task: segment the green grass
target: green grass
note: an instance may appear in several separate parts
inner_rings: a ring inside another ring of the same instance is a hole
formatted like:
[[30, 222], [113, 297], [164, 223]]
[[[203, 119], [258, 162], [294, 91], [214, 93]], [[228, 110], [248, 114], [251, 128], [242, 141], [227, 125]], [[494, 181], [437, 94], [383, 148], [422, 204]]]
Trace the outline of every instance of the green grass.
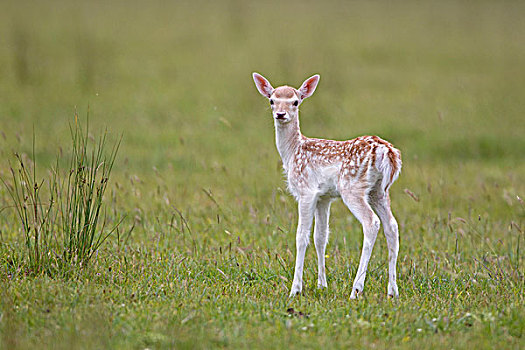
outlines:
[[51, 276], [66, 275], [76, 267], [84, 268], [89, 262], [110, 234], [116, 231], [121, 220], [116, 219], [117, 223], [108, 223], [103, 204], [109, 178], [118, 148], [119, 142], [109, 150], [106, 141], [106, 134], [101, 135], [96, 142], [90, 134], [88, 125], [82, 127], [75, 113], [75, 121], [70, 125], [71, 133], [71, 142], [68, 154], [68, 166], [63, 170], [60, 164], [64, 163], [63, 154], [58, 154], [55, 166], [48, 170], [45, 179], [40, 179], [34, 148], [35, 141], [33, 132], [33, 149], [30, 157], [16, 154], [16, 165], [10, 166], [11, 179], [0, 179], [12, 200], [12, 205], [5, 207], [15, 210], [18, 223], [22, 228], [25, 240], [27, 263], [24, 273], [32, 275], [47, 274]]
[[[104, 199], [109, 220], [127, 218], [98, 251], [89, 265], [69, 278], [27, 275], [24, 235], [4, 186], [0, 190], [0, 348], [323, 348], [520, 348], [524, 338], [525, 162], [525, 124], [523, 116], [525, 49], [524, 3], [518, 1], [370, 2], [284, 2], [250, 3], [245, 1], [174, 3], [151, 2], [7, 1], [0, 3], [0, 174], [5, 179], [14, 152], [31, 154], [33, 126], [36, 138], [35, 153], [43, 173], [54, 164], [56, 155], [70, 144], [69, 126], [77, 109], [80, 116], [90, 109], [90, 127], [95, 137], [108, 127], [110, 142], [124, 136]], [[298, 85], [311, 74], [322, 74], [317, 92], [302, 106], [301, 127], [307, 136], [345, 139], [364, 134], [378, 134], [403, 151], [404, 167], [400, 178], [391, 189], [392, 207], [399, 222], [401, 240], [398, 267], [399, 300], [386, 299], [386, 242], [381, 235], [374, 249], [365, 286], [365, 299], [348, 300], [363, 240], [360, 226], [341, 203], [334, 203], [330, 222], [331, 236], [327, 251], [328, 290], [317, 291], [315, 248], [306, 252], [304, 294], [292, 300], [287, 297], [293, 272], [296, 213], [295, 201], [286, 193], [267, 104], [256, 91], [250, 74], [257, 70], [276, 84]]]

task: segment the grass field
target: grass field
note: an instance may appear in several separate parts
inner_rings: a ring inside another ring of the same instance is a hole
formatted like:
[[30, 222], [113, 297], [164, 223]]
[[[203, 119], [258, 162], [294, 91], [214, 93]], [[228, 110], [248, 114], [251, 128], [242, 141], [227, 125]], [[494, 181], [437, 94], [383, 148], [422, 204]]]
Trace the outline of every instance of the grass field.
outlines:
[[[70, 128], [76, 110], [83, 125], [89, 112], [90, 131], [96, 138], [107, 126], [111, 143], [123, 138], [104, 199], [109, 220], [124, 218], [120, 232], [131, 232], [130, 237], [111, 235], [89, 264], [66, 276], [30, 273], [22, 231], [4, 184], [0, 191], [0, 349], [47, 348], [252, 348], [492, 348], [522, 349], [525, 335], [524, 277], [525, 183], [525, 3], [520, 1], [359, 2], [329, 1], [246, 2], [238, 0], [209, 2], [113, 1], [3, 1], [0, 5], [0, 176], [9, 181], [9, 165], [15, 165], [14, 151], [31, 156], [34, 129], [38, 177], [45, 178], [57, 155], [71, 144]], [[305, 261], [305, 283], [302, 295], [289, 300], [295, 248], [296, 203], [286, 191], [274, 141], [273, 122], [266, 102], [258, 93], [250, 76], [256, 70], [276, 84], [297, 85], [316, 72], [322, 76], [316, 94], [302, 105], [301, 124], [305, 136], [344, 139], [374, 133], [390, 141], [403, 152], [403, 173], [391, 189], [392, 207], [400, 226], [400, 251], [398, 263], [399, 300], [387, 299], [386, 241], [380, 233], [372, 256], [363, 299], [348, 300], [363, 241], [360, 225], [340, 202], [333, 203], [327, 252], [328, 290], [317, 290], [315, 248], [309, 247]]]

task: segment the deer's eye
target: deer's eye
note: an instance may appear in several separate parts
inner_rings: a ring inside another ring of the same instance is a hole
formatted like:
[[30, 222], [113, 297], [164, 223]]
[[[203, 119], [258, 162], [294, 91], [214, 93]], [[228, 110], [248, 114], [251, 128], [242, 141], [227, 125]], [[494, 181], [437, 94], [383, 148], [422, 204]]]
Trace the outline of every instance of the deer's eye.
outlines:
[[274, 102], [271, 98], [270, 100], [270, 104], [273, 105], [274, 105]]
[[297, 100], [293, 102], [293, 106], [298, 106], [298, 100]]

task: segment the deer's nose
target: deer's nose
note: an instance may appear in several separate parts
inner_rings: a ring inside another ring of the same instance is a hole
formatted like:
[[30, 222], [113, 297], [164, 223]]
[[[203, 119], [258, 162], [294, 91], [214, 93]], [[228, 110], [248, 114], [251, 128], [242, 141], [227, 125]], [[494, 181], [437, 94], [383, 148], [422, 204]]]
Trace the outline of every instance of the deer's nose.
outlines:
[[286, 114], [286, 112], [278, 112], [276, 113], [277, 119], [284, 119], [284, 118]]

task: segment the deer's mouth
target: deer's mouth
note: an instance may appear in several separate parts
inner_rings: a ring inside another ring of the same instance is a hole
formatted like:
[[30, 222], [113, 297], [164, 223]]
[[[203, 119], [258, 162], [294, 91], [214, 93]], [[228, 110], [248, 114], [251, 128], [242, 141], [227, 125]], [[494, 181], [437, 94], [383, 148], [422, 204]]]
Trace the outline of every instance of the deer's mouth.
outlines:
[[287, 120], [288, 118], [288, 113], [286, 112], [279, 111], [274, 113], [274, 118], [277, 120]]

